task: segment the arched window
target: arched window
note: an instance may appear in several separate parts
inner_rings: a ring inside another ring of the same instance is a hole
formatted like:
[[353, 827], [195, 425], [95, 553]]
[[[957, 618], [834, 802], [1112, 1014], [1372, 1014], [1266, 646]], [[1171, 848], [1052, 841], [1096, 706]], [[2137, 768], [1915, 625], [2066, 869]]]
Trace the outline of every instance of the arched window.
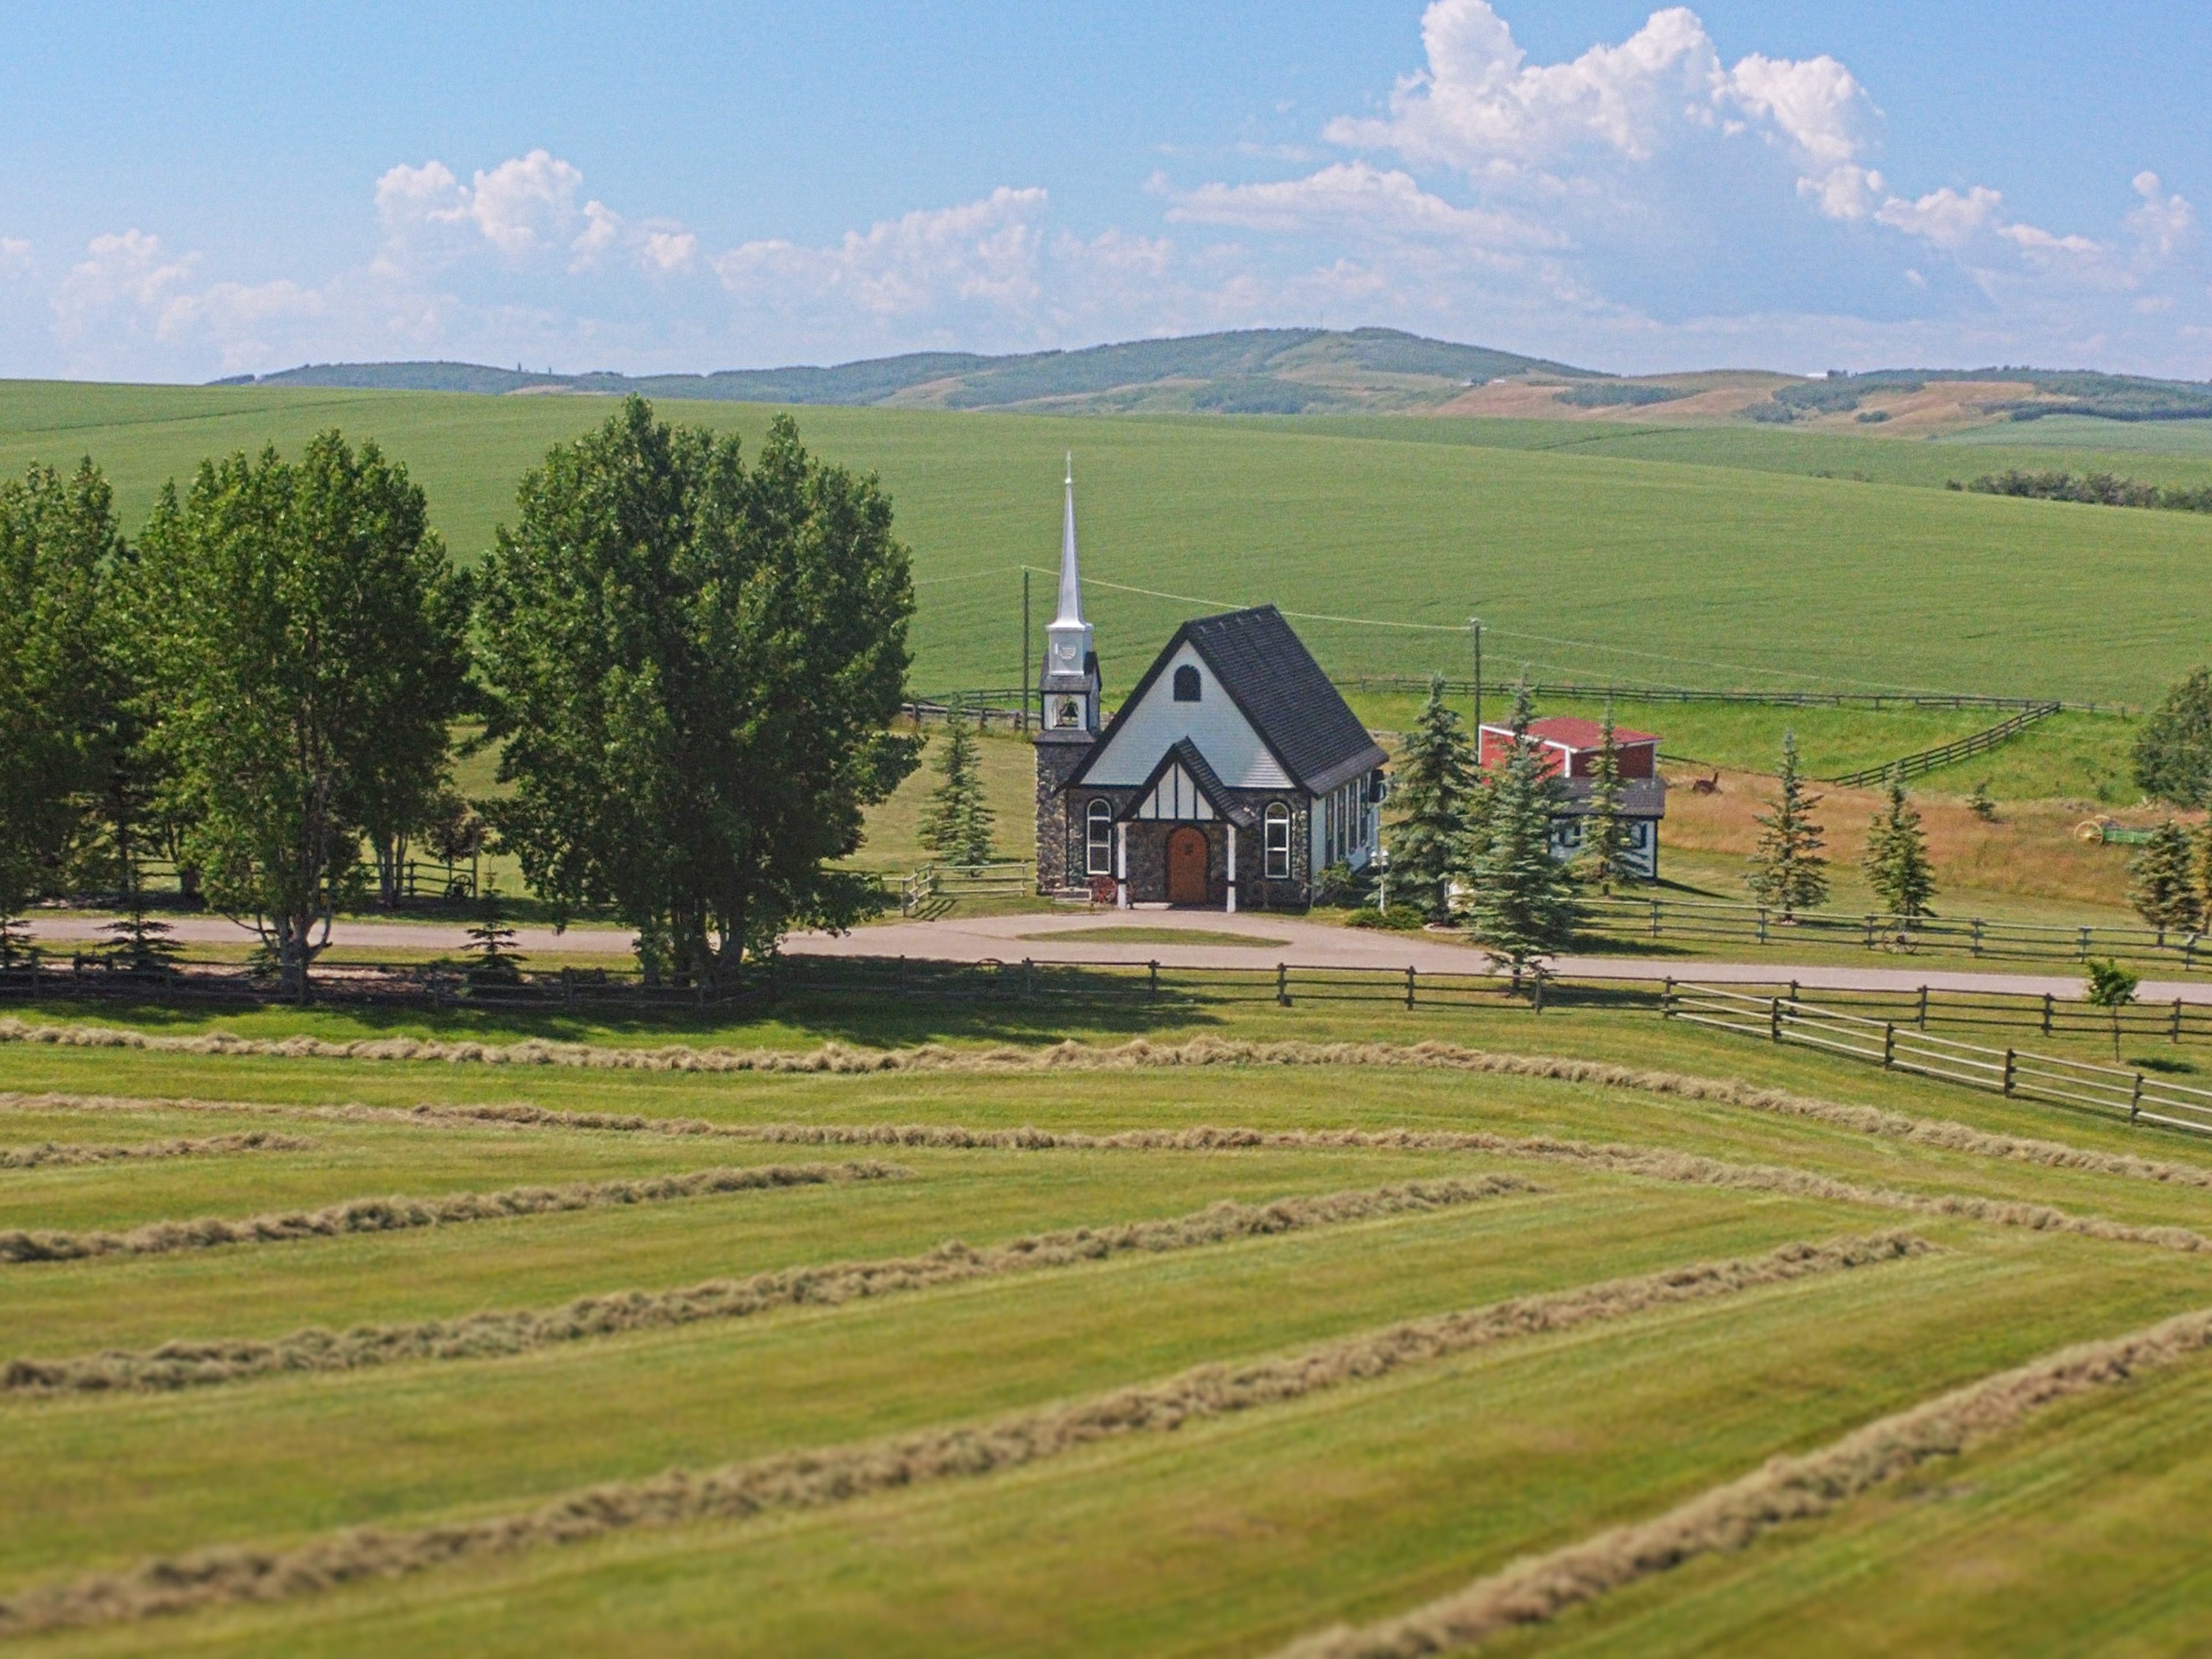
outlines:
[[1288, 879], [1291, 874], [1291, 814], [1287, 806], [1277, 801], [1267, 805], [1264, 817], [1265, 875], [1269, 879]]
[[1085, 872], [1092, 877], [1112, 874], [1111, 860], [1112, 812], [1109, 802], [1102, 799], [1091, 801], [1086, 811], [1086, 842]]
[[1179, 702], [1195, 702], [1201, 700], [1201, 677], [1196, 666], [1187, 665], [1176, 667], [1173, 679], [1173, 700]]

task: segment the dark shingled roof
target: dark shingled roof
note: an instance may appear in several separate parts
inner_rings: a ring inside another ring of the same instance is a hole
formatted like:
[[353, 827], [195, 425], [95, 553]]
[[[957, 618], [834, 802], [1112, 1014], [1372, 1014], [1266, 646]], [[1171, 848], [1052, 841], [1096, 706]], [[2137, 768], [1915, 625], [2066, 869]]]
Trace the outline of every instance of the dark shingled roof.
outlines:
[[1124, 820], [1133, 820], [1170, 767], [1180, 763], [1212, 808], [1224, 818], [1248, 830], [1260, 821], [1252, 809], [1237, 805], [1211, 765], [1192, 739], [1186, 737], [1172, 744], [1119, 816]]
[[[1140, 702], [1181, 645], [1188, 641], [1207, 663], [1238, 708], [1297, 786], [1314, 794], [1326, 793], [1360, 774], [1383, 765], [1388, 759], [1276, 607], [1270, 605], [1190, 620], [1164, 646], [1091, 752], [1103, 753], [1115, 728]], [[1088, 769], [1089, 759], [1069, 782], [1072, 787]]]

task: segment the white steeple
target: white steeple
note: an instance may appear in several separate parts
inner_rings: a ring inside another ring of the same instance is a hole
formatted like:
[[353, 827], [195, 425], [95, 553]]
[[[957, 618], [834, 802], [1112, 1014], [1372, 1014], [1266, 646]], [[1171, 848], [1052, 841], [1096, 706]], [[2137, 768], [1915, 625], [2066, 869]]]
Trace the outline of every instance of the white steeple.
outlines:
[[1063, 537], [1056, 617], [1048, 629], [1048, 657], [1046, 674], [1048, 680], [1084, 675], [1093, 650], [1092, 627], [1083, 619], [1073, 486], [1072, 452], [1068, 454], [1066, 476]]

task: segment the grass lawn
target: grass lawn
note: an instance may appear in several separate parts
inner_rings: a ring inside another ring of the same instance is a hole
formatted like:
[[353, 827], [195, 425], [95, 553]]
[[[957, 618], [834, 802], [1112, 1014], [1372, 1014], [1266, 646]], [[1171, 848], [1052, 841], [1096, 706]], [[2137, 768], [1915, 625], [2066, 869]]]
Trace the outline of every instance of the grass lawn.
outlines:
[[1260, 949], [1276, 948], [1288, 944], [1285, 939], [1215, 930], [1109, 924], [1073, 931], [1064, 930], [1017, 935], [1023, 939], [1061, 942], [1091, 940], [1104, 944], [1154, 944], [1232, 946]]
[[[1, 1045], [0, 1146], [128, 1144], [276, 1130], [309, 1146], [6, 1170], [0, 1230], [124, 1231], [159, 1221], [753, 1164], [881, 1158], [898, 1178], [539, 1213], [437, 1227], [59, 1262], [0, 1262], [9, 1317], [1, 1361], [148, 1351], [174, 1338], [242, 1344], [779, 1273], [1193, 1215], [1197, 1211], [1500, 1173], [1520, 1188], [1467, 1202], [1036, 1265], [533, 1348], [155, 1390], [51, 1395], [0, 1387], [0, 1607], [25, 1589], [218, 1547], [339, 1548], [343, 1532], [507, 1516], [594, 1486], [618, 1510], [626, 1483], [1043, 1413], [1211, 1366], [1366, 1342], [1389, 1324], [1905, 1226], [1936, 1247], [1917, 1258], [1615, 1311], [1337, 1378], [1267, 1404], [1036, 1454], [994, 1474], [944, 1469], [896, 1492], [612, 1531], [336, 1589], [17, 1638], [26, 1653], [691, 1651], [1252, 1653], [1333, 1623], [1388, 1618], [1522, 1556], [1571, 1544], [2007, 1366], [2210, 1303], [2197, 1255], [1929, 1211], [1927, 1200], [2038, 1204], [2132, 1228], [2212, 1229], [2212, 1146], [1664, 1025], [1645, 1014], [1223, 1006], [1158, 1012], [1146, 1034], [1462, 1041], [1729, 1076], [1959, 1125], [1907, 1139], [1847, 1121], [1553, 1078], [1340, 1065], [1137, 1066], [1089, 1071], [723, 1074]], [[2116, 1584], [2096, 1571], [2115, 1526], [2178, 1535], [2204, 1486], [2202, 1416], [2212, 1364], [2185, 1361], [1737, 1553], [1660, 1573], [1516, 1644], [1644, 1651], [1759, 1650], [1778, 1627], [1833, 1616], [1838, 1645], [2012, 1648], [2088, 1622], [2138, 1586], [2146, 1651], [2186, 1646], [2212, 1589], [2183, 1551], [2132, 1552]], [[1121, 1036], [1127, 1022], [993, 1030], [977, 1012], [819, 1005], [758, 1020], [560, 1026], [524, 1015], [404, 1021], [427, 1034], [733, 1043]], [[761, 1139], [765, 1125], [1483, 1131], [1486, 1146], [949, 1146]], [[736, 1133], [673, 1134], [377, 1115], [421, 1103], [531, 1106], [699, 1121]], [[362, 1014], [270, 1010], [223, 1024], [264, 1033], [396, 1030]], [[2080, 1155], [2028, 1161], [1972, 1139], [1972, 1132], [2041, 1135]], [[2148, 1180], [2098, 1158], [2114, 1152], [2179, 1166]], [[1571, 1149], [1601, 1143], [1646, 1158], [1631, 1170]]]
[[[1979, 451], [1846, 434], [1485, 422], [1075, 418], [823, 408], [799, 411], [802, 434], [824, 456], [881, 474], [916, 558], [915, 686], [924, 692], [1024, 683], [1019, 566], [1050, 569], [1057, 550], [1060, 456], [1077, 450], [1087, 592], [1109, 691], [1125, 690], [1174, 627], [1198, 609], [1272, 600], [1291, 611], [1427, 625], [1432, 634], [1302, 618], [1297, 625], [1335, 672], [1465, 672], [1464, 619], [1483, 615], [1497, 659], [1548, 678], [1984, 692], [2146, 703], [2199, 659], [2212, 617], [2212, 591], [2196, 578], [2212, 544], [2212, 517], [1980, 496], [1941, 489], [1945, 477], [2012, 465], [2105, 465], [2179, 483], [2212, 478], [2212, 462], [2186, 456], [2107, 458], [2063, 447]], [[524, 470], [609, 412], [595, 399], [240, 388], [160, 388], [0, 383], [0, 474], [92, 453], [110, 473], [126, 527], [135, 531], [161, 483], [232, 448], [295, 447], [331, 425], [380, 441], [426, 486], [434, 520], [465, 561], [488, 547]], [[755, 405], [668, 403], [664, 414], [759, 437], [772, 411]], [[1356, 605], [1346, 599], [1345, 569], [1359, 570]]]

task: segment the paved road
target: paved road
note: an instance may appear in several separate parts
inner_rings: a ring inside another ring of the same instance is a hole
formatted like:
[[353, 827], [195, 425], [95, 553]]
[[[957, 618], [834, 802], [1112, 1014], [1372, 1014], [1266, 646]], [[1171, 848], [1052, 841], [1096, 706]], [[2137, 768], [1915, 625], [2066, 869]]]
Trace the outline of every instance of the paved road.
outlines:
[[[969, 961], [1107, 962], [1195, 968], [1270, 967], [1280, 963], [1438, 973], [1486, 972], [1484, 954], [1446, 937], [1358, 930], [1279, 915], [1141, 910], [1118, 915], [1084, 911], [882, 923], [842, 935], [800, 933], [785, 942], [788, 954]], [[1568, 956], [1552, 963], [1564, 975], [1595, 979], [1653, 980], [1668, 974], [1704, 982], [1771, 985], [1796, 980], [1803, 989], [1995, 991], [2080, 998], [2084, 986], [2080, 975], [1992, 972], [1933, 968], [1793, 964], [1780, 959], [1747, 962]], [[465, 928], [452, 924], [347, 921], [336, 925], [333, 949], [411, 949], [456, 953], [468, 945]], [[575, 927], [559, 934], [545, 927], [519, 928], [515, 949], [528, 956], [627, 954], [632, 936], [624, 929]], [[102, 918], [72, 915], [36, 917], [30, 929], [38, 939], [57, 945], [100, 939]], [[173, 919], [173, 936], [182, 943], [239, 943], [252, 935], [222, 918], [200, 916]], [[2139, 993], [2143, 1000], [2212, 1005], [2212, 981], [2144, 981]], [[1200, 935], [1191, 943], [1122, 943], [1098, 938], [1099, 930], [1134, 926]], [[1251, 942], [1230, 945], [1218, 937], [1232, 933]]]

